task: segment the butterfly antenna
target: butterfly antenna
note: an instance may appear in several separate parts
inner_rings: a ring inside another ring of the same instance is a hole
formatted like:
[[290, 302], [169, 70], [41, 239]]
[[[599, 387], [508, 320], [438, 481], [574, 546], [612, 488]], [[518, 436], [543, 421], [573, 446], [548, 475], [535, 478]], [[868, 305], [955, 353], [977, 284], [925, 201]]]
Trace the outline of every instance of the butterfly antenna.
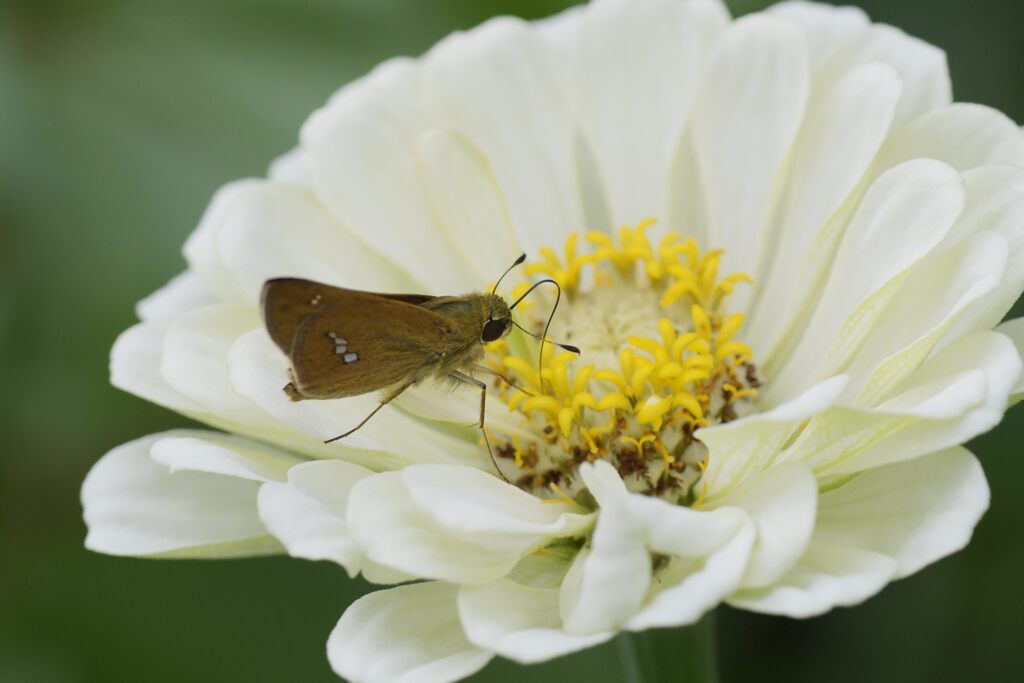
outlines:
[[542, 372], [543, 368], [543, 357], [545, 342], [554, 344], [578, 355], [582, 352], [578, 347], [571, 345], [558, 343], [548, 339], [547, 334], [560, 300], [561, 292], [561, 287], [554, 279], [544, 279], [534, 284], [509, 307], [511, 311], [527, 296], [535, 289], [541, 285], [546, 284], [553, 284], [556, 288], [556, 299], [553, 306], [542, 333], [539, 337], [536, 335], [527, 331], [513, 321], [516, 326], [541, 341], [538, 360], [538, 376], [541, 392], [544, 393], [544, 380]]
[[491, 294], [494, 295], [495, 294], [500, 283], [509, 272], [516, 267], [522, 264], [526, 259], [526, 255], [524, 252], [501, 276], [495, 284], [492, 290]]

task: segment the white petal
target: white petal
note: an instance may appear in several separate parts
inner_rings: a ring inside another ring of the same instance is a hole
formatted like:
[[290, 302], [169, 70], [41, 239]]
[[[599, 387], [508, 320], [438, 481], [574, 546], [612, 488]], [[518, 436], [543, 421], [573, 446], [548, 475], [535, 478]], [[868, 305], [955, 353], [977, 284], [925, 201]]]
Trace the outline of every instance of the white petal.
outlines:
[[427, 97], [447, 125], [467, 137], [488, 158], [495, 177], [507, 201], [510, 216], [520, 242], [529, 254], [535, 254], [541, 245], [561, 245], [569, 233], [583, 226], [575, 163], [575, 135], [566, 94], [565, 71], [556, 54], [527, 23], [508, 18], [498, 18], [467, 33], [452, 34], [433, 49], [426, 58], [425, 88]]
[[856, 605], [879, 592], [895, 576], [896, 561], [879, 553], [845, 546], [835, 547], [813, 541], [807, 552], [793, 568], [773, 586], [742, 591], [730, 597], [728, 603], [732, 606], [757, 612], [803, 618], [819, 615], [835, 607]]
[[[755, 536], [753, 525], [740, 511], [733, 509], [721, 509], [706, 513], [700, 518], [700, 526], [713, 533], [701, 534], [707, 536], [718, 535], [721, 546], [703, 558], [699, 559], [678, 555], [671, 559], [665, 568], [660, 571], [652, 585], [652, 592], [643, 608], [625, 625], [627, 629], [636, 631], [650, 628], [667, 627], [694, 624], [707, 612], [713, 609], [738, 588], [748, 561]], [[731, 531], [723, 536], [713, 532], [726, 527]]]
[[857, 33], [830, 54], [816, 71], [815, 84], [837, 82], [841, 76], [860, 65], [872, 62], [886, 63], [896, 68], [904, 85], [904, 92], [896, 114], [896, 125], [907, 122], [927, 112], [950, 103], [952, 99], [951, 85], [944, 51], [888, 25], [874, 24], [865, 31]]
[[164, 378], [160, 371], [161, 352], [166, 329], [155, 323], [143, 322], [130, 327], [119, 335], [112, 348], [110, 359], [110, 381], [113, 386], [157, 404], [187, 415], [199, 416], [207, 412], [206, 408], [173, 388]]
[[351, 577], [362, 571], [368, 580], [378, 583], [395, 583], [413, 578], [378, 566], [368, 560], [357, 546], [349, 533], [345, 517], [350, 492], [355, 483], [373, 473], [369, 470], [343, 461], [318, 461], [303, 464], [289, 469], [287, 483], [268, 482], [260, 488], [258, 499], [259, 513], [268, 530], [284, 544], [290, 555], [312, 560], [329, 560], [344, 566]]
[[370, 559], [379, 564], [411, 575], [466, 584], [482, 584], [504, 576], [535, 546], [539, 546], [542, 539], [534, 537], [501, 537], [494, 539], [477, 534], [459, 535], [441, 527], [421, 508], [416, 505], [407, 488], [401, 472], [386, 472], [361, 480], [351, 491], [346, 518], [352, 536]]
[[[629, 493], [611, 464], [601, 461], [581, 469], [581, 477], [602, 507], [590, 554], [582, 552], [564, 580], [560, 609], [568, 632], [590, 632], [601, 627], [610, 628], [623, 624], [633, 630], [693, 623], [738, 587], [747, 565], [754, 538], [754, 528], [746, 513], [736, 508], [723, 508], [707, 512], [676, 506], [655, 498]], [[658, 569], [653, 581], [648, 578], [651, 568], [650, 553], [667, 557], [667, 565]], [[639, 592], [639, 585], [648, 590], [646, 596]]]
[[[281, 391], [287, 380], [288, 361], [261, 328], [242, 335], [231, 347], [228, 359], [231, 385], [238, 394], [248, 399], [282, 424], [294, 431], [293, 438], [305, 435], [303, 450], [315, 457], [343, 459], [376, 470], [397, 469], [414, 462], [452, 462], [485, 468], [492, 467], [485, 448], [470, 440], [476, 433], [476, 427], [466, 429], [466, 439], [461, 439], [406, 415], [392, 406], [385, 407], [359, 430], [342, 441], [326, 445], [321, 443], [357, 424], [377, 406], [379, 398], [373, 394], [342, 399], [293, 402]], [[477, 416], [470, 408], [466, 422]]]
[[567, 634], [562, 628], [557, 589], [532, 588], [503, 579], [493, 583], [476, 587], [465, 587], [460, 590], [458, 598], [459, 612], [467, 637], [476, 645], [523, 664], [535, 663], [597, 645], [614, 637], [614, 631], [584, 635]]
[[[827, 377], [840, 371], [861, 342], [900, 283], [900, 276], [931, 251], [949, 231], [965, 205], [965, 189], [961, 175], [943, 163], [923, 159], [908, 162], [885, 173], [871, 187], [845, 234], [815, 313], [795, 350], [787, 355], [788, 361], [780, 373], [767, 373], [773, 378], [762, 399], [770, 406], [815, 379]], [[827, 346], [822, 340], [832, 340]]]
[[889, 131], [902, 88], [894, 69], [886, 65], [874, 63], [855, 68], [822, 100], [813, 105], [801, 130], [781, 204], [778, 233], [767, 272], [757, 290], [745, 335], [755, 345], [759, 357], [769, 357], [794, 322], [810, 314], [816, 288], [807, 283], [817, 283], [828, 270], [848, 215], [855, 204], [848, 199], [857, 189]]
[[196, 228], [186, 241], [183, 250], [190, 269], [198, 275], [206, 289], [215, 295], [218, 300], [223, 302], [244, 303], [247, 299], [245, 292], [240, 289], [224, 267], [216, 243], [216, 233], [228, 208], [245, 189], [259, 182], [254, 180], [240, 180], [226, 185], [216, 192]]
[[136, 313], [140, 320], [160, 326], [166, 327], [179, 315], [191, 309], [215, 303], [213, 295], [206, 289], [198, 275], [194, 271], [186, 270], [174, 277], [163, 287], [139, 302], [136, 306]]
[[[395, 402], [399, 406], [408, 413], [430, 421], [451, 423], [463, 427], [479, 417], [480, 396], [477, 389], [466, 388], [453, 392], [448, 384], [443, 380], [430, 378], [404, 392]], [[525, 437], [533, 438], [533, 433], [523, 424], [522, 413], [511, 410], [505, 402], [491, 398], [486, 403], [485, 424], [489, 432], [499, 432], [509, 436], [517, 434]], [[484, 469], [493, 469], [488, 458]]]
[[522, 250], [515, 236], [506, 202], [497, 185], [487, 159], [465, 138], [451, 131], [431, 130], [421, 135], [416, 142], [415, 151], [419, 181], [438, 227], [452, 249], [459, 253], [476, 274], [478, 287], [494, 282], [512, 263]]
[[928, 356], [937, 341], [967, 307], [997, 287], [1004, 273], [1008, 257], [1008, 247], [1005, 239], [997, 233], [985, 232], [973, 236], [966, 244], [957, 243], [930, 255], [917, 266], [880, 316], [872, 332], [848, 368], [849, 375], [855, 379], [847, 389], [847, 396], [856, 396], [857, 405], [877, 405]]
[[877, 162], [879, 168], [889, 168], [910, 159], [926, 157], [942, 161], [962, 171], [983, 166], [1024, 163], [1024, 137], [1015, 123], [997, 110], [979, 104], [955, 103], [929, 112], [910, 122], [887, 140]]
[[533, 27], [537, 32], [548, 44], [554, 50], [561, 56], [570, 54], [574, 46], [580, 21], [587, 8], [583, 5], [576, 5], [553, 15], [532, 21]]
[[356, 236], [380, 254], [396, 263], [417, 280], [419, 292], [453, 295], [478, 285], [468, 266], [443, 239], [436, 239], [436, 228], [416, 177], [414, 146], [416, 138], [434, 122], [420, 103], [421, 67], [411, 60], [397, 59], [382, 64], [368, 76], [341, 90], [324, 108], [314, 113], [304, 126], [301, 135], [308, 176], [321, 200]]
[[807, 552], [800, 561], [776, 586], [738, 594], [729, 601], [732, 605], [757, 611], [803, 618], [822, 613], [836, 606], [857, 604], [878, 592], [889, 581], [914, 573], [929, 564], [966, 546], [975, 525], [988, 507], [989, 491], [979, 463], [966, 449], [955, 448], [911, 461], [865, 472], [820, 497], [817, 525]]
[[640, 4], [629, 0], [606, 0], [593, 3], [580, 19], [571, 66], [572, 93], [580, 125], [602, 179], [612, 226], [631, 225], [652, 216], [664, 217], [668, 173], [698, 87], [709, 46], [728, 23], [728, 15], [719, 3], [684, 3], [671, 0], [651, 0]]
[[308, 180], [305, 168], [305, 156], [300, 146], [296, 147], [273, 160], [268, 168], [267, 177], [272, 180], [287, 183], [306, 185]]
[[169, 436], [160, 440], [153, 445], [150, 454], [154, 461], [167, 467], [171, 473], [186, 470], [231, 476], [252, 481], [285, 481], [289, 468], [304, 461], [292, 454], [236, 436], [211, 432], [196, 432], [192, 435], [183, 432], [180, 436]]
[[756, 527], [757, 537], [742, 584], [743, 588], [763, 587], [773, 583], [795, 564], [804, 552], [814, 529], [818, 492], [817, 482], [808, 467], [801, 465], [783, 465], [766, 470], [759, 476], [750, 478], [721, 498], [707, 501], [706, 505], [710, 508], [733, 506], [744, 510], [750, 517]]
[[692, 134], [704, 194], [708, 225], [708, 244], [724, 248], [723, 272], [742, 271], [755, 274], [766, 235], [765, 231], [778, 183], [780, 171], [802, 121], [809, 85], [809, 59], [803, 34], [796, 26], [764, 15], [753, 15], [733, 23], [715, 46], [693, 111]]
[[472, 645], [463, 633], [456, 606], [456, 587], [434, 582], [408, 585], [369, 594], [359, 599], [347, 609], [332, 632], [327, 645], [328, 657], [334, 671], [352, 683], [446, 683], [464, 678], [483, 668], [493, 655]]
[[811, 417], [825, 410], [839, 398], [850, 378], [842, 374], [815, 385], [796, 398], [769, 411], [748, 416], [733, 422], [699, 430], [695, 436], [709, 448], [708, 468], [701, 480], [707, 484], [707, 495], [713, 498], [723, 494], [732, 487], [769, 466], [797, 427]]
[[1001, 420], [1010, 394], [1021, 373], [1021, 360], [1011, 341], [996, 332], [982, 332], [969, 335], [948, 346], [930, 358], [904, 382], [899, 394], [873, 409], [863, 408], [833, 407], [813, 419], [790, 448], [782, 454], [782, 459], [809, 462], [818, 473], [850, 473], [907, 460], [961, 443], [991, 428]]
[[160, 361], [166, 329], [178, 316], [193, 309], [212, 304], [215, 300], [195, 272], [188, 270], [176, 276], [163, 287], [141, 301], [136, 306], [137, 315], [143, 322], [124, 331], [114, 343], [110, 358], [110, 380], [113, 385], [157, 404], [194, 417], [200, 417], [207, 411], [204, 407], [176, 390], [165, 380], [160, 371]]
[[490, 474], [471, 468], [448, 465], [421, 465], [405, 468], [402, 472], [405, 487], [415, 504], [439, 526], [455, 534], [488, 538], [500, 543], [502, 536], [576, 535], [588, 530], [592, 524], [591, 515], [577, 514], [583, 510], [566, 504], [546, 502]]
[[968, 189], [968, 203], [954, 230], [957, 236], [967, 239], [983, 231], [992, 231], [1004, 236], [1009, 246], [1009, 261], [1001, 282], [997, 288], [970, 306], [946, 335], [946, 340], [951, 341], [970, 331], [991, 329], [1002, 320], [1024, 290], [1024, 168], [1004, 166], [1000, 167], [975, 169], [964, 174]]
[[[1020, 357], [1024, 358], [1024, 318], [1018, 318], [1005, 322], [997, 327], [996, 331], [1008, 337], [1014, 344]], [[1019, 402], [1024, 396], [1024, 374], [1013, 387], [1010, 400], [1014, 403]]]
[[837, 7], [815, 2], [806, 2], [802, 0], [792, 0], [773, 5], [766, 10], [770, 14], [799, 25], [803, 30], [809, 45], [812, 59], [815, 63], [819, 62], [832, 51], [865, 31], [871, 25], [868, 17], [861, 9], [854, 7]]
[[819, 508], [817, 537], [826, 542], [847, 544], [886, 554], [896, 559], [898, 566], [897, 577], [906, 576], [966, 546], [977, 523], [989, 506], [989, 491], [981, 466], [973, 455], [964, 448], [954, 448], [933, 455], [862, 473], [847, 484], [823, 494]]
[[81, 495], [88, 532], [85, 546], [92, 550], [117, 555], [180, 557], [228, 557], [277, 553], [282, 548], [267, 532], [257, 515], [256, 499], [259, 482], [244, 478], [193, 471], [174, 472], [150, 458], [151, 448], [162, 439], [182, 437], [195, 438], [201, 432], [179, 431], [153, 435], [127, 443], [109, 452], [95, 464], [83, 484]]
[[377, 254], [361, 245], [317, 200], [308, 188], [272, 183], [252, 184], [240, 191], [224, 212], [217, 230], [216, 242], [222, 263], [252, 303], [258, 302], [264, 281], [277, 277], [301, 277], [333, 285], [373, 291], [406, 291], [415, 284]]
[[[253, 308], [230, 305], [215, 305], [192, 310], [178, 317], [166, 333], [160, 365], [161, 374], [170, 386], [202, 406], [205, 411], [204, 420], [212, 425], [270, 442], [310, 457], [344, 456], [344, 451], [324, 444], [322, 439], [301, 434], [280, 423], [249, 398], [236, 390], [232, 382], [229, 360], [232, 347], [240, 337], [254, 330], [265, 336]], [[272, 372], [273, 364], [261, 367], [261, 381], [285, 383], [286, 371], [282, 368], [279, 375]]]
[[590, 542], [590, 547], [581, 550], [564, 578], [559, 597], [561, 617], [565, 631], [570, 634], [586, 635], [617, 628], [634, 614], [643, 602], [651, 581], [651, 559], [643, 532], [624, 504], [602, 505], [596, 528]]
[[179, 316], [166, 332], [163, 342], [163, 353], [160, 359], [160, 371], [167, 383], [174, 389], [204, 407], [206, 411], [223, 419], [240, 424], [260, 425], [266, 416], [251, 402], [233, 391], [228, 380], [227, 352], [233, 342], [245, 332], [260, 325], [254, 309], [229, 305], [213, 305], [191, 310]]

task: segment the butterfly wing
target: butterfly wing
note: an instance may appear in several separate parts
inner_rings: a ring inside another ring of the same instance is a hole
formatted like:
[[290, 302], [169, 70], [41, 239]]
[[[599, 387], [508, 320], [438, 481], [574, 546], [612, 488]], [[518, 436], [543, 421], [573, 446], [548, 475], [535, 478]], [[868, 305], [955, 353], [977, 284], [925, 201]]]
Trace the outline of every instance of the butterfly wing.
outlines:
[[319, 399], [336, 398], [367, 393], [408, 381], [417, 381], [431, 372], [455, 331], [446, 317], [399, 298], [333, 287], [305, 280], [284, 279], [270, 281], [264, 286], [263, 301], [264, 315], [271, 338], [291, 358], [295, 388], [302, 397]]
[[286, 355], [290, 355], [296, 332], [301, 322], [309, 315], [319, 310], [321, 304], [327, 299], [342, 297], [347, 293], [361, 293], [419, 306], [436, 298], [430, 295], [410, 294], [380, 294], [334, 287], [313, 281], [297, 278], [275, 278], [267, 281], [264, 285], [261, 296], [261, 306], [266, 328], [273, 341]]

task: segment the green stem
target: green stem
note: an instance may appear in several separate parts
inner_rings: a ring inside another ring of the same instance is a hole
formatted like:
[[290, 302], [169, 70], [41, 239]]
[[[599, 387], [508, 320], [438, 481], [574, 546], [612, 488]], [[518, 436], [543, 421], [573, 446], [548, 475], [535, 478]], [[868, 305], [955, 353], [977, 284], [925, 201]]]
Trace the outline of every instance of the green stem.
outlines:
[[698, 623], [688, 627], [651, 630], [640, 632], [624, 632], [617, 637], [624, 683], [718, 683], [717, 654], [713, 614], [709, 613]]

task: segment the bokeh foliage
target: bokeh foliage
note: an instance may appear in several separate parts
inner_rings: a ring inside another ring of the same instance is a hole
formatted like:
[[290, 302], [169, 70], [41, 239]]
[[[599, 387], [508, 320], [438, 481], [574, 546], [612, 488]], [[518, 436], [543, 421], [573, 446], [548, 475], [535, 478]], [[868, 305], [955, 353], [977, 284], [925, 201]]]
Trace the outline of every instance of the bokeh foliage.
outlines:
[[[263, 174], [269, 160], [293, 146], [302, 120], [339, 86], [393, 54], [420, 54], [443, 35], [501, 13], [538, 18], [573, 3], [558, 0], [136, 0], [0, 0], [0, 378], [4, 379], [0, 436], [0, 682], [333, 681], [324, 654], [325, 637], [345, 605], [367, 588], [332, 565], [279, 558], [225, 562], [159, 562], [110, 558], [85, 552], [77, 488], [90, 465], [109, 448], [142, 434], [188, 424], [183, 418], [110, 388], [107, 382], [107, 352], [116, 335], [134, 321], [133, 304], [183, 268], [180, 248], [215, 188], [234, 178]], [[1024, 510], [1019, 503], [1024, 467], [1019, 451], [1024, 428], [1019, 409], [996, 431], [973, 442], [991, 482], [994, 502], [968, 550], [891, 587], [865, 605], [802, 622], [721, 610], [718, 615], [721, 668], [725, 681], [889, 681], [1004, 680], [1017, 669], [1024, 566]], [[948, 50], [957, 99], [990, 104], [1023, 121], [1024, 4], [995, 0], [864, 0], [871, 17], [900, 27]], [[615, 642], [599, 649], [529, 669], [497, 661], [474, 681], [620, 681]], [[739, 14], [765, 6], [762, 0], [735, 0], [730, 7]]]

